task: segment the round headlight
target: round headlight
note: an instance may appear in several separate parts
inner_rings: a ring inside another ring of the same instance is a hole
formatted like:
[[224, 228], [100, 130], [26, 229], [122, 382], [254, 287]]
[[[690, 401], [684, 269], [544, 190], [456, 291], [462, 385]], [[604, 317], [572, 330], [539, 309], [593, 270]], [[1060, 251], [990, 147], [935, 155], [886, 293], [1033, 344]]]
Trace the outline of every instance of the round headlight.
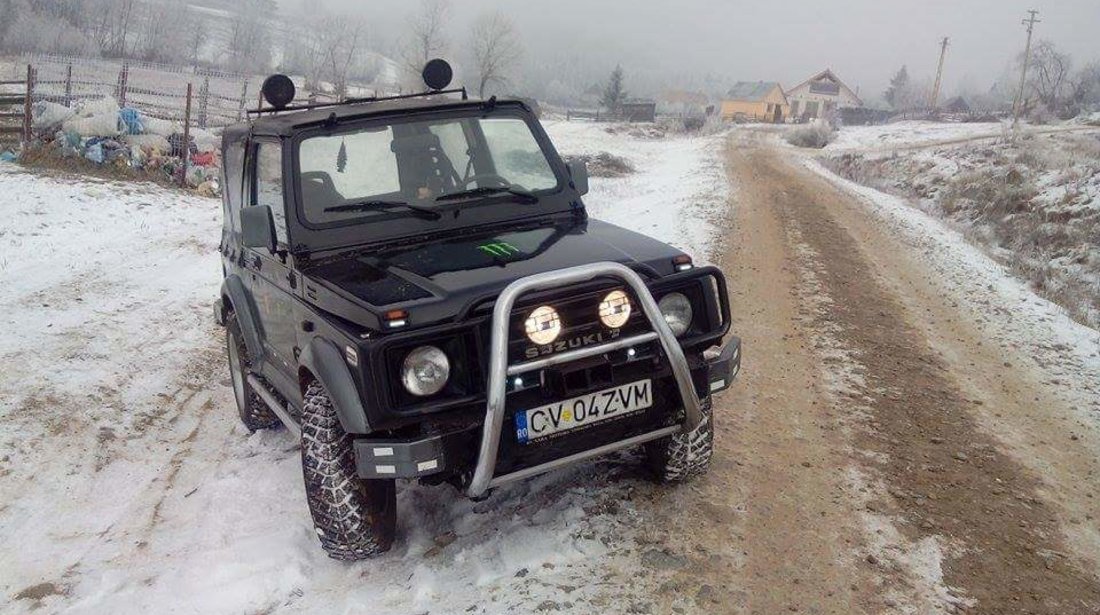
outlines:
[[659, 300], [659, 308], [667, 323], [674, 334], [678, 337], [684, 334], [690, 326], [693, 316], [693, 311], [690, 301], [682, 293], [670, 293]]
[[614, 290], [604, 297], [599, 306], [599, 317], [602, 323], [608, 327], [614, 329], [620, 328], [626, 324], [631, 314], [632, 307], [629, 299], [625, 292], [618, 290]]
[[546, 345], [552, 343], [560, 334], [562, 330], [562, 324], [558, 312], [550, 306], [542, 306], [535, 309], [525, 321], [525, 331], [529, 339], [534, 343], [540, 345]]
[[432, 346], [422, 346], [415, 349], [408, 354], [403, 362], [401, 373], [402, 383], [408, 392], [417, 396], [427, 396], [435, 394], [442, 390], [448, 380], [450, 368], [449, 361], [445, 353], [439, 348]]

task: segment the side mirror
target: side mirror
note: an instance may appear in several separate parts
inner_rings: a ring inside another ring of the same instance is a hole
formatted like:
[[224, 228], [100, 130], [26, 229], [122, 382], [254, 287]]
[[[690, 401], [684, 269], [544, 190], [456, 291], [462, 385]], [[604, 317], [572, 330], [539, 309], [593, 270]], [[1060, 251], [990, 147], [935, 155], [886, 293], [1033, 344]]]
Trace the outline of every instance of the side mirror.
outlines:
[[573, 185], [578, 193], [583, 196], [589, 192], [589, 178], [587, 169], [587, 165], [585, 161], [577, 161], [568, 163], [567, 167], [571, 177]]
[[240, 209], [240, 218], [243, 243], [245, 247], [256, 248], [266, 248], [274, 254], [277, 246], [273, 215], [270, 206], [253, 206]]

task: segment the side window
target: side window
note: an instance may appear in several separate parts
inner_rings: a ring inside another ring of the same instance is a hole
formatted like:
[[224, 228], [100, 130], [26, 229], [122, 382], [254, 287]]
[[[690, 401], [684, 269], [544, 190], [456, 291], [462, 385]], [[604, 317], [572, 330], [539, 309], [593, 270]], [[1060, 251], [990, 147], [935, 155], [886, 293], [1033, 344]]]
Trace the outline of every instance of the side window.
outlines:
[[281, 144], [273, 142], [259, 142], [256, 149], [255, 176], [255, 198], [254, 205], [261, 206], [265, 205], [271, 208], [275, 224], [277, 241], [282, 244], [287, 244], [287, 238], [283, 193], [284, 185], [282, 173], [282, 167]]
[[223, 199], [224, 214], [227, 221], [226, 226], [232, 229], [235, 234], [240, 232], [239, 214], [243, 192], [244, 166], [244, 156], [245, 150], [243, 142], [235, 142], [226, 146], [224, 153], [224, 160], [222, 173]]

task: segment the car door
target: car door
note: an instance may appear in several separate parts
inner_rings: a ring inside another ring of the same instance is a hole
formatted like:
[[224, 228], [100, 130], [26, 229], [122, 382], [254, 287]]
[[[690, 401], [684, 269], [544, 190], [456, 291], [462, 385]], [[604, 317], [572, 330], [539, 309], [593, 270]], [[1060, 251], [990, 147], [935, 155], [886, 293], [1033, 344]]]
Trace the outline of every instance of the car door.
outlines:
[[267, 206], [272, 209], [278, 248], [274, 254], [265, 248], [246, 248], [244, 268], [248, 271], [247, 281], [257, 310], [261, 337], [268, 365], [277, 369], [284, 378], [276, 380], [293, 380], [296, 371], [294, 351], [296, 336], [294, 313], [295, 299], [291, 270], [287, 265], [286, 201], [282, 162], [282, 143], [274, 139], [258, 139], [253, 141], [249, 150], [248, 170], [249, 184], [246, 196], [248, 206]]

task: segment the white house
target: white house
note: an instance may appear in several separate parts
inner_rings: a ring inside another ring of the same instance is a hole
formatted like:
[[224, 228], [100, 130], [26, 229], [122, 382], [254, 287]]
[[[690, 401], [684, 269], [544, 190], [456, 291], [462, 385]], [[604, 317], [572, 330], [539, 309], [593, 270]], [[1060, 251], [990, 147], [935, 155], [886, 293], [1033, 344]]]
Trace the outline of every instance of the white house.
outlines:
[[790, 118], [808, 120], [831, 115], [841, 108], [863, 107], [863, 102], [856, 93], [843, 83], [832, 71], [827, 69], [785, 92], [790, 104]]

